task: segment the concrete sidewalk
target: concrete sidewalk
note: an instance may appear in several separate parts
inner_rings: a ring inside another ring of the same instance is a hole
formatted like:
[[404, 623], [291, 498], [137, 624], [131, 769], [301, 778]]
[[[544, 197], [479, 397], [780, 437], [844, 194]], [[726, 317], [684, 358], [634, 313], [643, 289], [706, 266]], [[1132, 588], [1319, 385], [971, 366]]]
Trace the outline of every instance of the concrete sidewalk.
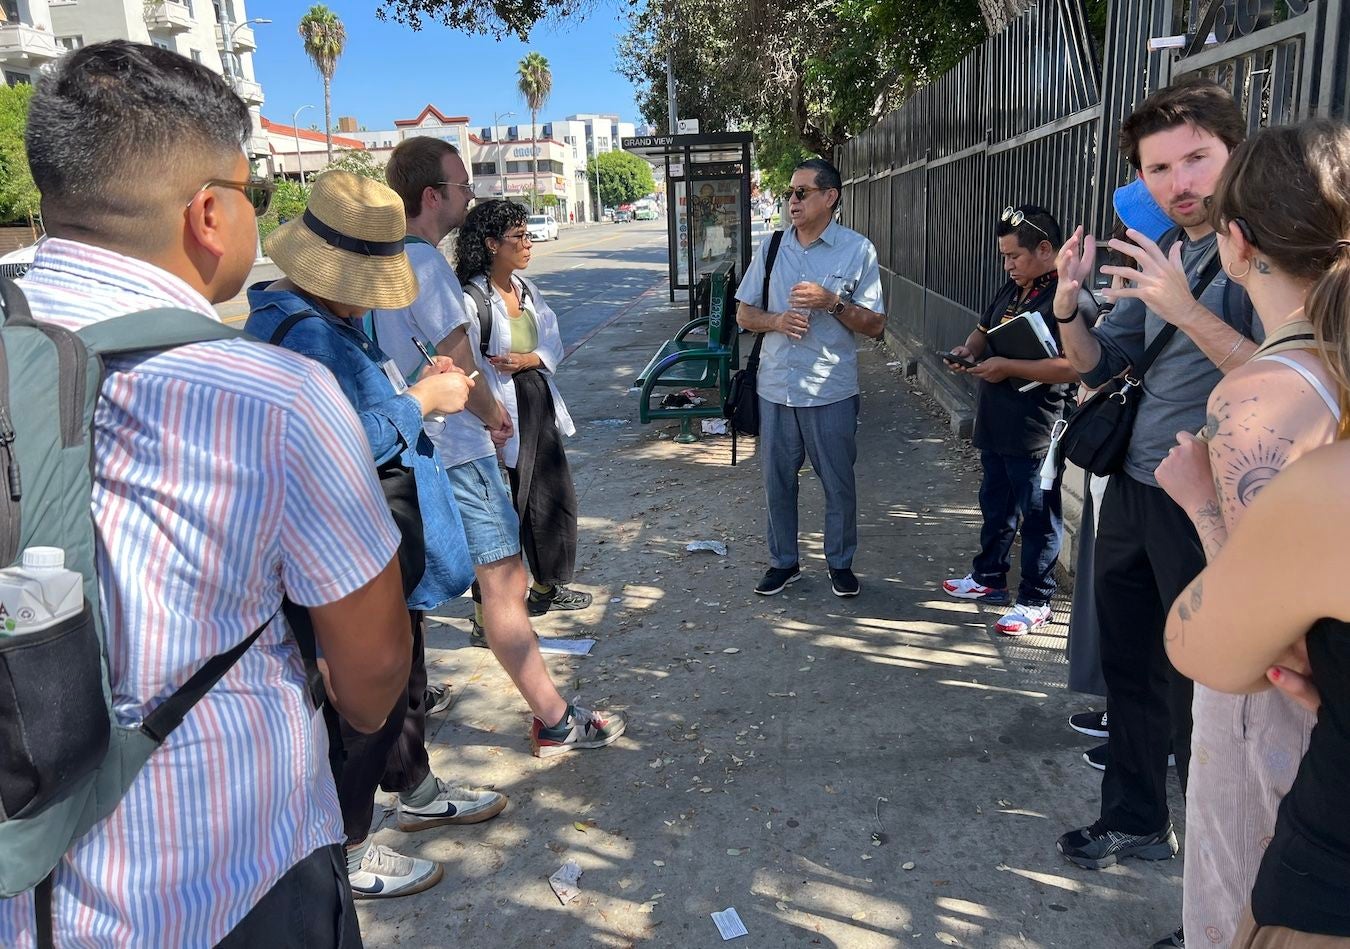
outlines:
[[[446, 880], [420, 896], [360, 906], [367, 946], [720, 946], [710, 912], [736, 907], [750, 934], [736, 946], [1143, 947], [1180, 924], [1180, 861], [1127, 864], [1096, 874], [1070, 866], [1053, 849], [1058, 834], [1096, 818], [1100, 778], [1079, 756], [1091, 743], [1067, 729], [1066, 716], [1092, 704], [1065, 691], [1064, 641], [1068, 599], [1055, 603], [1057, 623], [1043, 635], [1008, 641], [991, 631], [998, 612], [943, 596], [941, 579], [965, 574], [978, 533], [978, 464], [972, 451], [950, 437], [946, 415], [902, 378], [885, 348], [868, 346], [862, 354], [864, 405], [859, 441], [861, 597], [844, 601], [831, 596], [821, 549], [822, 497], [812, 474], [802, 479], [803, 579], [777, 598], [757, 598], [751, 590], [764, 568], [762, 499], [753, 441], [742, 442], [742, 464], [731, 469], [729, 438], [713, 437], [687, 447], [670, 441], [678, 423], [639, 427], [630, 382], [684, 314], [651, 292], [571, 355], [556, 379], [579, 425], [568, 447], [582, 510], [578, 585], [596, 594], [591, 610], [541, 618], [541, 634], [595, 636], [594, 655], [583, 659], [546, 657], [558, 681], [587, 704], [628, 710], [630, 733], [612, 748], [542, 762], [529, 756], [527, 709], [489, 652], [467, 647], [469, 600], [446, 606], [447, 621], [428, 634], [432, 677], [451, 680], [457, 703], [432, 725], [433, 763], [442, 778], [503, 789], [512, 806], [489, 824], [403, 835], [387, 820], [376, 839], [405, 852], [445, 861]], [[570, 857], [583, 867], [580, 899], [561, 907], [546, 879]], [[705, 538], [727, 543], [729, 556], [686, 552], [686, 543]]]

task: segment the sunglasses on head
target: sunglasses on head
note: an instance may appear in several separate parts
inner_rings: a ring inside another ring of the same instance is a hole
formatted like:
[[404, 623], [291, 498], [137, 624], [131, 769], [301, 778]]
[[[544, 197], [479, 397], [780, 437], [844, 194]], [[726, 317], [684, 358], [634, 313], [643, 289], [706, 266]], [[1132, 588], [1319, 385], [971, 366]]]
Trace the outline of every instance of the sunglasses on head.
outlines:
[[786, 201], [791, 201], [794, 197], [800, 202], [805, 200], [807, 195], [825, 190], [821, 188], [812, 186], [797, 186], [795, 187], [790, 187], [784, 192], [782, 197]]
[[271, 179], [253, 175], [246, 181], [235, 181], [223, 179], [209, 179], [194, 193], [193, 197], [212, 187], [222, 187], [240, 191], [250, 200], [256, 216], [261, 217], [268, 211], [277, 184]]
[[1034, 228], [1048, 239], [1049, 236], [1044, 229], [1028, 218], [1024, 212], [1011, 206], [1007, 206], [1002, 212], [1000, 218], [1001, 221], [1013, 227], [1018, 227], [1024, 223]]

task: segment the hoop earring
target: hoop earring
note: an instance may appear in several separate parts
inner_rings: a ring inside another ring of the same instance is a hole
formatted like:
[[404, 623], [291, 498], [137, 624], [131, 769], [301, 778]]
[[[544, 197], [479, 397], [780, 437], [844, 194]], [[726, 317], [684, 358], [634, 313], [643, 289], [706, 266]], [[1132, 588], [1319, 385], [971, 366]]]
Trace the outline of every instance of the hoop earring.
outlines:
[[1225, 268], [1231, 278], [1236, 279], [1241, 279], [1246, 277], [1250, 273], [1252, 265], [1250, 260], [1248, 260], [1246, 269], [1240, 273], [1236, 273], [1226, 267]]

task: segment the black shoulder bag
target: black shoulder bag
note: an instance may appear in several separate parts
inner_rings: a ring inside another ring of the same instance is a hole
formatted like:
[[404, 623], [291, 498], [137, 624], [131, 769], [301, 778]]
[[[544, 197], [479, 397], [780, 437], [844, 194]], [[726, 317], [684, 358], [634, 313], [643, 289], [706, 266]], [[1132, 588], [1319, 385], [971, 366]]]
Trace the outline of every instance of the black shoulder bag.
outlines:
[[[732, 437], [732, 466], [737, 465], [737, 435], [756, 437], [759, 433], [759, 417], [757, 387], [757, 376], [764, 333], [757, 333], [744, 369], [738, 370], [731, 379], [728, 396], [722, 413], [728, 421]], [[761, 301], [763, 307], [767, 312], [770, 277], [784, 233], [780, 230], [772, 233], [766, 256]]]
[[[1162, 329], [1147, 349], [1140, 363], [1100, 387], [1090, 399], [1079, 406], [1067, 423], [1059, 443], [1063, 457], [1092, 474], [1103, 476], [1112, 475], [1122, 470], [1131, 439], [1145, 374], [1178, 330], [1173, 324]], [[1216, 250], [1198, 275], [1192, 290], [1197, 300], [1219, 272], [1221, 263]]]

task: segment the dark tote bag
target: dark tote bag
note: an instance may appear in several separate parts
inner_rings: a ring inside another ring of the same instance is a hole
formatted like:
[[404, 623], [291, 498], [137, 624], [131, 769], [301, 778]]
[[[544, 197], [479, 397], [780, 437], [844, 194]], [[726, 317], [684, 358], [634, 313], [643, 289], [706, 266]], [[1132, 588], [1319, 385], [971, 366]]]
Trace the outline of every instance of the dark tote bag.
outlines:
[[[732, 435], [732, 466], [737, 464], [737, 435], [756, 437], [759, 433], [759, 415], [757, 385], [759, 358], [765, 333], [757, 333], [745, 367], [734, 374], [729, 385], [728, 396], [722, 412]], [[769, 286], [772, 270], [784, 233], [781, 229], [772, 234], [766, 256], [761, 300], [762, 308], [767, 311]]]

